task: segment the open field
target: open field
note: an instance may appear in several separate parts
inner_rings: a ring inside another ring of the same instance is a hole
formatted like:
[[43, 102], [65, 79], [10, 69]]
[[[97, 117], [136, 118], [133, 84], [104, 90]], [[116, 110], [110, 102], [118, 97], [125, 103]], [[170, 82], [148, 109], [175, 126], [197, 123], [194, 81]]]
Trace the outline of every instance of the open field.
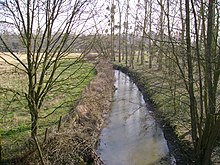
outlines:
[[[30, 136], [30, 132], [31, 118], [29, 111], [25, 94], [27, 90], [28, 83], [27, 76], [24, 72], [18, 70], [11, 66], [7, 64], [1, 59], [0, 62], [0, 123], [0, 134], [2, 138], [3, 156], [4, 159], [9, 158], [12, 156], [19, 156], [26, 151], [20, 148], [27, 140]], [[54, 86], [48, 94], [41, 109], [40, 108], [39, 117], [40, 115], [38, 134], [39, 138], [43, 138], [44, 132], [45, 134], [45, 129], [50, 127], [53, 125], [58, 123], [60, 116], [65, 116], [73, 107], [74, 103], [80, 95], [85, 86], [91, 81], [95, 74], [94, 66], [91, 64], [78, 62], [72, 66], [62, 74], [54, 85]], [[77, 54], [72, 54], [67, 58], [63, 59], [60, 64], [61, 64], [57, 71], [57, 74], [61, 73], [64, 68], [69, 65], [75, 61], [74, 57], [80, 56]], [[16, 65], [16, 61], [9, 56], [6, 55], [7, 60]], [[19, 59], [25, 61], [24, 55], [19, 55]]]
[[[0, 64], [2, 64], [2, 66], [5, 62], [5, 60], [9, 62], [17, 63], [17, 60], [8, 52], [0, 52]], [[15, 53], [18, 58], [22, 61], [26, 61], [27, 58], [25, 53]], [[75, 58], [80, 57], [81, 53], [69, 53], [69, 54], [64, 57], [66, 58]]]

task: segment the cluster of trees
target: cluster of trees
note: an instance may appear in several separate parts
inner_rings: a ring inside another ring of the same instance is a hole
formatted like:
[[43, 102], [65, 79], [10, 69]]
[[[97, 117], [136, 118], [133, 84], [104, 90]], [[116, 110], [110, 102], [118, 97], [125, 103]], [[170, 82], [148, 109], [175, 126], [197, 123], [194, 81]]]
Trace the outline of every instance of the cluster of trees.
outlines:
[[[98, 34], [102, 36], [103, 40], [108, 42], [107, 48], [113, 60], [116, 60], [116, 56], [118, 57], [117, 59], [120, 63], [123, 59], [129, 66], [133, 66], [134, 56], [137, 56], [137, 62], [141, 64], [148, 62], [149, 64], [149, 68], [151, 68], [153, 64], [153, 59], [156, 58], [158, 69], [162, 69], [163, 61], [166, 57], [162, 55], [170, 51], [170, 48], [177, 47], [181, 47], [181, 43], [184, 39], [185, 30], [182, 31], [181, 29], [186, 27], [180, 27], [183, 22], [183, 26], [185, 26], [183, 15], [184, 10], [179, 10], [184, 6], [183, 2], [173, 1], [172, 2], [158, 1], [157, 2], [149, 0], [125, 0], [123, 1], [116, 0], [108, 2], [110, 3], [101, 11], [105, 17], [105, 24], [97, 24], [97, 29]], [[145, 54], [147, 54], [150, 56], [146, 59]]]
[[[211, 164], [211, 156], [220, 132], [219, 86], [220, 66], [220, 40], [219, 36], [220, 0], [211, 0], [207, 1], [203, 0], [159, 0], [155, 1], [149, 0], [139, 0], [135, 1], [127, 0], [121, 1], [111, 0], [108, 8], [109, 12], [110, 31], [111, 41], [111, 56], [115, 61], [117, 56], [118, 61], [125, 60], [125, 63], [133, 67], [135, 58], [142, 65], [148, 65], [150, 69], [151, 67], [167, 72], [172, 80], [172, 85], [170, 89], [173, 93], [174, 98], [184, 93], [187, 99], [184, 103], [189, 104], [188, 109], [190, 120], [192, 142], [195, 156], [195, 164], [202, 165], [206, 165]], [[184, 87], [182, 93], [176, 89], [180, 80]], [[119, 20], [118, 24], [115, 20]], [[118, 44], [115, 46], [116, 41]]]
[[[9, 52], [12, 58], [17, 60], [20, 65], [15, 65], [9, 62], [4, 56], [0, 56], [4, 61], [26, 74], [28, 78], [28, 86], [25, 95], [28, 105], [30, 111], [32, 124], [31, 128], [33, 138], [37, 133], [37, 129], [38, 113], [48, 93], [51, 89], [59, 76], [55, 74], [57, 69], [59, 68], [60, 60], [70, 53], [81, 49], [84, 54], [92, 50], [109, 57], [114, 61], [125, 62], [127, 66], [134, 67], [135, 60], [141, 65], [148, 65], [149, 68], [154, 68], [168, 72], [172, 81], [173, 98], [179, 94], [176, 89], [177, 82], [182, 81], [188, 98], [191, 128], [191, 134], [195, 157], [196, 164], [203, 165], [211, 164], [211, 155], [220, 131], [219, 91], [220, 59], [219, 23], [220, 11], [220, 0], [159, 0], [155, 1], [151, 0], [110, 0], [105, 2], [92, 0], [30, 0], [26, 1], [10, 0], [0, 0], [0, 13], [2, 20], [0, 20], [1, 29], [0, 42], [0, 49]], [[20, 60], [16, 55], [15, 50], [25, 52], [26, 58], [25, 62]], [[45, 75], [47, 75], [47, 80], [45, 83]], [[68, 66], [64, 70], [68, 70]]]

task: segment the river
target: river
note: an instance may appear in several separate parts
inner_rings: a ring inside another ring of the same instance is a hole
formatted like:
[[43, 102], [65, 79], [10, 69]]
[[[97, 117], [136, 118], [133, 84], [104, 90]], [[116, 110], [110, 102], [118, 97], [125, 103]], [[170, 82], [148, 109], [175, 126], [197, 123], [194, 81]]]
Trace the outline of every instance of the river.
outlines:
[[97, 148], [97, 152], [101, 159], [105, 165], [158, 165], [173, 164], [171, 160], [174, 160], [169, 155], [169, 150], [165, 139], [162, 130], [159, 125], [154, 119], [152, 115], [154, 113], [148, 110], [149, 105], [144, 101], [142, 93], [138, 89], [136, 85], [132, 82], [128, 76], [121, 72], [115, 69], [115, 75], [116, 79], [115, 86], [117, 90], [115, 92], [112, 105], [112, 109], [109, 115], [106, 126], [102, 131], [100, 135], [99, 144]]

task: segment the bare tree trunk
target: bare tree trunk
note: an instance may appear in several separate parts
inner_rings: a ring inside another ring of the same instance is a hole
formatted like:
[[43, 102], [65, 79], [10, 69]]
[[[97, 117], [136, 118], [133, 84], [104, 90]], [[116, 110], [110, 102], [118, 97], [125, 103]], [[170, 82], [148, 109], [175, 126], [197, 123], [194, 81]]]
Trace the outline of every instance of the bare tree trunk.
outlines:
[[128, 30], [129, 26], [128, 23], [128, 19], [129, 11], [128, 13], [129, 9], [129, 0], [127, 0], [127, 6], [126, 10], [125, 23], [124, 27], [125, 29], [125, 42], [124, 40], [125, 44], [125, 61], [127, 67], [128, 61]]
[[194, 146], [195, 147], [196, 147], [197, 139], [197, 128], [196, 124], [197, 122], [196, 113], [197, 107], [194, 92], [194, 87], [193, 72], [192, 57], [191, 48], [190, 25], [190, 5], [189, 0], [187, 0], [185, 1], [186, 9], [186, 36], [187, 52], [187, 56], [188, 74], [188, 90], [190, 102], [190, 111], [191, 121], [192, 135], [192, 139]]
[[[205, 51], [205, 74], [207, 93], [208, 102], [207, 107], [207, 113], [205, 125], [202, 138], [197, 150], [197, 164], [206, 165], [204, 164], [208, 165], [211, 164], [211, 156], [214, 145], [217, 137], [220, 131], [216, 128], [218, 127], [218, 129], [220, 125], [220, 121], [218, 118], [216, 122], [216, 117], [212, 114], [215, 114], [216, 110], [216, 93], [214, 89], [214, 84], [213, 80], [216, 79], [213, 76], [213, 55], [215, 54], [213, 50], [213, 33], [214, 35], [213, 26], [214, 20], [213, 18], [215, 17], [214, 10], [214, 6], [215, 2], [214, 0], [210, 0], [208, 6], [208, 14], [207, 39], [207, 43]], [[218, 82], [218, 78], [214, 81]]]
[[33, 136], [35, 143], [37, 147], [38, 152], [40, 159], [42, 165], [46, 165], [45, 164], [42, 151], [40, 147], [40, 145], [36, 136]]
[[160, 35], [159, 33], [160, 39], [160, 43], [159, 47], [158, 60], [157, 59], [158, 63], [158, 70], [162, 70], [163, 56], [163, 46], [164, 44], [163, 42], [164, 38], [163, 40], [164, 36], [164, 31], [163, 27], [164, 28], [163, 26], [164, 22], [163, 24], [164, 17], [163, 19], [164, 15], [164, 7], [163, 0], [160, 0]]
[[125, 33], [126, 34], [125, 22], [124, 21], [124, 26], [122, 40], [122, 61], [126, 60], [125, 59], [125, 55], [126, 57], [125, 53], [126, 39]]
[[110, 8], [111, 14], [111, 20], [110, 18], [111, 24], [111, 57], [113, 60], [114, 62], [115, 60], [114, 45], [114, 40], [115, 42], [114, 36], [115, 22], [115, 7], [114, 0], [112, 0], [111, 3], [111, 10]]
[[130, 45], [130, 52], [129, 65], [130, 67], [134, 68], [134, 64], [133, 66], [134, 62], [133, 64], [134, 58], [134, 50], [135, 52], [134, 43], [135, 33], [131, 34], [130, 35], [130, 43], [129, 41]]
[[[134, 67], [134, 59], [136, 52], [136, 35], [138, 28], [137, 30], [138, 26], [137, 28], [138, 22], [138, 13], [139, 9], [138, 6], [136, 10], [135, 19], [134, 28], [133, 35], [131, 43], [131, 52], [130, 56], [131, 56], [130, 61], [130, 65], [133, 69]], [[138, 4], [137, 6], [139, 5], [140, 1], [141, 0], [138, 0]]]
[[119, 40], [118, 38], [119, 42], [119, 46], [118, 50], [119, 48], [118, 52], [119, 50], [118, 59], [119, 64], [121, 61], [121, 47], [122, 41], [121, 43], [122, 38], [121, 37], [122, 23], [122, 15], [120, 0], [118, 0], [118, 4], [119, 14]]
[[153, 57], [152, 48], [152, 0], [150, 0], [149, 9], [150, 10], [149, 13], [149, 68], [152, 68]]
[[145, 3], [144, 9], [145, 7], [144, 12], [145, 12], [144, 19], [143, 29], [142, 33], [141, 48], [140, 56], [141, 58], [141, 65], [145, 64], [144, 63], [144, 59], [145, 49], [146, 44], [145, 46], [146, 42], [146, 34], [147, 20], [147, 0], [144, 1]]
[[185, 54], [185, 20], [183, 16], [183, 0], [180, 0], [180, 10], [181, 26], [182, 26], [180, 34], [181, 36], [181, 45], [180, 49], [182, 64], [183, 71], [185, 71], [186, 66], [186, 62], [184, 54]]
[[194, 22], [195, 26], [194, 24], [196, 39], [196, 54], [198, 70], [199, 83], [199, 87], [200, 103], [200, 113], [199, 111], [200, 117], [198, 116], [198, 112], [196, 113], [197, 117], [197, 121], [198, 135], [200, 138], [202, 135], [202, 126], [204, 114], [202, 113], [204, 113], [203, 98], [203, 89], [202, 76], [201, 61], [201, 57], [199, 45], [199, 35], [197, 22], [197, 18], [195, 9], [193, 0], [191, 0], [192, 7], [193, 9], [194, 18]]

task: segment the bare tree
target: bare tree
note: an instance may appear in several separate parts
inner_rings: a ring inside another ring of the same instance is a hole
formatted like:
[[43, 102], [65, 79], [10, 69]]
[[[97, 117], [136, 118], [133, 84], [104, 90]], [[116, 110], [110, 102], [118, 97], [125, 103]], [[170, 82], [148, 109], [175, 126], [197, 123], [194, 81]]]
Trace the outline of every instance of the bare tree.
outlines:
[[[190, 125], [193, 148], [195, 155], [195, 164], [205, 165], [206, 164], [211, 164], [211, 157], [219, 132], [218, 128], [220, 127], [219, 115], [219, 111], [217, 107], [218, 101], [218, 93], [217, 95], [219, 80], [219, 72], [217, 71], [220, 65], [219, 60], [219, 42], [218, 44], [219, 23], [218, 18], [219, 14], [214, 1], [210, 1], [207, 5], [207, 19], [204, 17], [205, 13], [203, 1], [199, 7], [195, 4], [196, 2], [192, 0], [185, 0], [185, 12], [186, 16], [185, 21], [182, 25], [186, 30], [182, 29], [182, 33], [186, 32], [186, 36], [182, 35], [181, 40], [186, 40], [181, 42], [181, 47], [184, 51], [184, 43], [186, 43], [186, 59], [187, 65], [182, 65], [180, 61], [182, 57], [173, 52], [175, 58], [175, 62], [177, 65], [182, 76], [189, 99]], [[202, 12], [202, 17], [197, 16], [199, 12]], [[207, 29], [205, 32], [205, 22], [207, 22]], [[166, 17], [169, 23], [170, 17]], [[183, 17], [183, 11], [180, 12], [182, 13], [181, 20]], [[179, 7], [183, 8], [181, 3]], [[191, 9], [193, 14], [189, 13]], [[171, 36], [168, 28], [168, 34]], [[185, 67], [188, 69], [184, 72]], [[171, 49], [175, 50], [175, 46]], [[169, 41], [173, 44], [172, 40]], [[201, 27], [199, 23], [203, 25]]]
[[150, 0], [149, 5], [149, 68], [152, 68], [153, 59], [153, 55], [152, 50], [153, 49], [152, 44], [152, 6], [153, 8], [152, 4], [152, 0]]
[[[10, 0], [5, 0], [1, 5], [5, 12], [0, 15], [5, 18], [6, 18], [7, 22], [12, 25], [12, 31], [16, 33], [19, 37], [25, 54], [24, 60], [21, 60], [13, 50], [8, 45], [4, 37], [0, 34], [0, 40], [9, 53], [8, 57], [15, 60], [19, 65], [13, 63], [4, 56], [0, 56], [1, 59], [23, 73], [28, 79], [27, 91], [18, 94], [24, 95], [27, 101], [31, 117], [31, 133], [32, 137], [36, 137], [38, 128], [39, 111], [41, 111], [42, 106], [48, 94], [54, 87], [57, 81], [60, 81], [60, 76], [81, 59], [79, 57], [75, 62], [70, 64], [58, 72], [59, 67], [62, 65], [62, 59], [68, 56], [68, 55], [74, 48], [76, 41], [84, 31], [83, 27], [89, 19], [90, 12], [85, 12], [90, 3], [90, 0], [50, 0], [44, 1], [30, 0], [26, 1]], [[85, 54], [92, 48], [90, 46], [82, 52]], [[2, 90], [11, 90], [9, 89], [5, 89], [1, 87]], [[73, 30], [77, 28], [78, 32]]]
[[118, 61], [121, 62], [121, 53], [122, 55], [121, 51], [122, 37], [121, 38], [122, 28], [122, 9], [121, 5], [122, 5], [120, 1], [121, 0], [117, 0], [118, 8], [119, 12], [118, 10], [119, 14], [119, 31], [118, 44], [119, 44], [118, 49], [119, 53], [118, 54]]
[[114, 45], [115, 39], [115, 35], [114, 37], [115, 33], [115, 12], [116, 6], [114, 0], [111, 0], [110, 7], [111, 5], [110, 9], [111, 17], [110, 21], [111, 35], [111, 55], [114, 62], [115, 60], [115, 54], [114, 50], [115, 44]]
[[[205, 51], [205, 64], [204, 68], [205, 84], [205, 90], [207, 91], [206, 96], [207, 100], [205, 100], [207, 106], [205, 106], [205, 112], [206, 116], [205, 121], [205, 125], [202, 130], [202, 136], [197, 135], [196, 139], [199, 137], [195, 146], [197, 164], [201, 164], [203, 165], [207, 164], [211, 164], [211, 155], [217, 138], [220, 132], [219, 130], [220, 124], [219, 112], [217, 106], [217, 95], [219, 80], [219, 74], [218, 70], [220, 66], [220, 54], [216, 50], [217, 46], [219, 50], [219, 48], [217, 39], [219, 23], [218, 18], [216, 19], [216, 11], [219, 11], [215, 6], [215, 1], [209, 1], [208, 6], [208, 10], [207, 31], [206, 35], [207, 37]], [[193, 6], [193, 0], [192, 3]]]
[[145, 50], [146, 36], [147, 20], [147, 14], [148, 10], [147, 12], [148, 7], [147, 4], [148, 6], [148, 1], [146, 0], [144, 2], [144, 19], [142, 33], [141, 46], [141, 50], [140, 54], [141, 58], [141, 65], [144, 64], [144, 56], [145, 52], [144, 52]]
[[136, 4], [136, 8], [134, 24], [134, 29], [132, 34], [129, 35], [131, 35], [131, 39], [130, 43], [131, 47], [130, 57], [130, 61], [129, 62], [131, 67], [134, 68], [134, 59], [136, 52], [137, 42], [136, 40], [138, 35], [137, 34], [137, 33], [139, 29], [138, 20], [139, 22], [138, 17], [138, 13], [140, 9], [139, 10], [140, 6], [139, 8], [140, 4], [140, 0], [138, 0], [138, 3]]
[[163, 40], [164, 36], [164, 1], [162, 0], [160, 0], [159, 5], [160, 3], [160, 22], [159, 20], [160, 28], [159, 34], [160, 42], [159, 40], [160, 45], [159, 48], [160, 46], [158, 54], [158, 61], [157, 59], [158, 63], [158, 70], [161, 70], [162, 69], [163, 57], [163, 49], [164, 41], [163, 43], [164, 38]]
[[129, 15], [129, 7], [130, 9], [129, 2], [131, 0], [127, 0], [126, 12], [125, 16], [124, 27], [124, 31], [125, 35], [124, 33], [124, 40], [123, 38], [125, 45], [125, 61], [127, 67], [128, 59], [128, 37], [129, 23], [129, 19], [128, 21]]

